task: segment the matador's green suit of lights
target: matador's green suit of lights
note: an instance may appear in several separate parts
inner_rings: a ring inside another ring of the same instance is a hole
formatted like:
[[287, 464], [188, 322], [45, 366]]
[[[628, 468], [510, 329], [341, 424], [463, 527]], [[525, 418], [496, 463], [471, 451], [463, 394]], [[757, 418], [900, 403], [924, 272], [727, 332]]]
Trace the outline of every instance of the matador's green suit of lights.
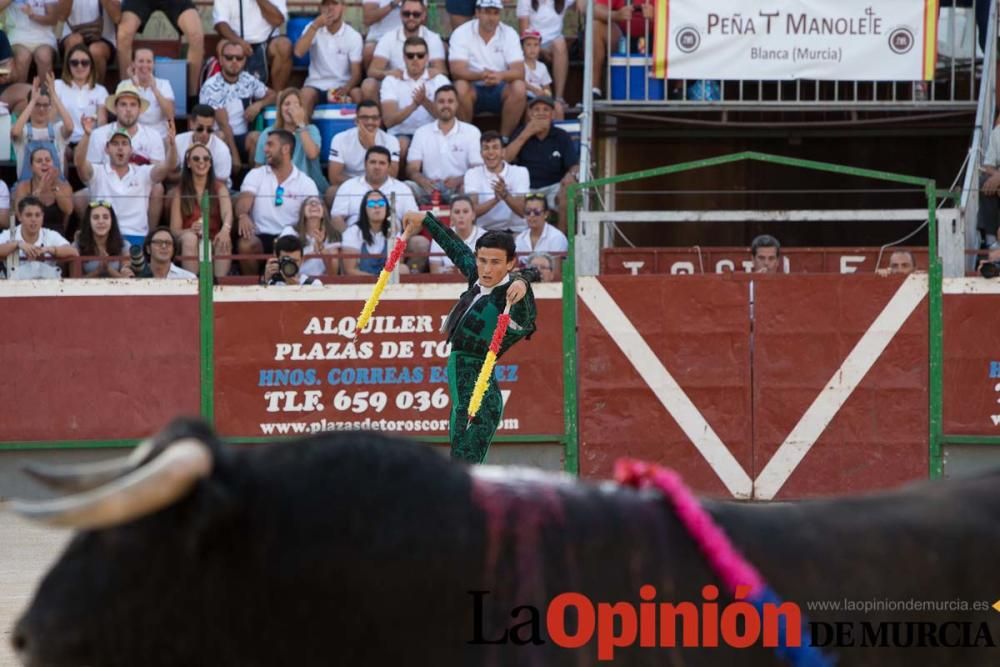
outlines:
[[[503, 409], [502, 398], [495, 376], [491, 378], [480, 408], [472, 423], [468, 425], [468, 406], [478, 374], [488, 351], [498, 318], [505, 308], [507, 290], [516, 278], [525, 281], [527, 288], [525, 297], [511, 307], [511, 321], [499, 351], [498, 359], [516, 342], [531, 335], [535, 330], [536, 309], [527, 271], [521, 273], [512, 272], [505, 283], [483, 290], [486, 294], [474, 302], [462, 317], [450, 338], [452, 346], [447, 366], [451, 403], [450, 426], [451, 458], [472, 463], [484, 463], [492, 439], [499, 425]], [[455, 233], [428, 214], [423, 224], [457, 268], [468, 279], [468, 290], [479, 289], [476, 258], [473, 252]]]

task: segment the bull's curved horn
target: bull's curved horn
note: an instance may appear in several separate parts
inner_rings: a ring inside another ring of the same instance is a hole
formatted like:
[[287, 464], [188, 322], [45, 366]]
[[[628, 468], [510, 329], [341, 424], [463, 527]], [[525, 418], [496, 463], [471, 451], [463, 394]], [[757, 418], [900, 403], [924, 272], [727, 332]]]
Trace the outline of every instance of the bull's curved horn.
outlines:
[[106, 528], [143, 517], [169, 505], [186, 495], [198, 480], [209, 475], [212, 469], [212, 456], [208, 446], [192, 438], [174, 442], [149, 463], [102, 487], [79, 494], [51, 500], [35, 501], [13, 500], [10, 504], [11, 509], [24, 517], [56, 527], [76, 528], [84, 530]]
[[57, 465], [30, 463], [21, 466], [24, 472], [51, 489], [76, 493], [96, 488], [122, 476], [138, 467], [152, 451], [153, 443], [150, 439], [141, 443], [127, 456], [104, 461], [70, 465]]

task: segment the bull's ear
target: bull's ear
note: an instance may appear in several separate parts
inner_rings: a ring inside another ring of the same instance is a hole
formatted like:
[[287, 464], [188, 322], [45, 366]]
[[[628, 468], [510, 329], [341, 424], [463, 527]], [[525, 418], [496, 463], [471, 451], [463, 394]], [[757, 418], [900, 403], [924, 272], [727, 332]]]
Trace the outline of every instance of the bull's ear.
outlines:
[[235, 495], [218, 478], [210, 477], [201, 481], [196, 492], [191, 499], [190, 514], [186, 523], [184, 538], [187, 552], [196, 557], [201, 555], [212, 549], [221, 540], [229, 540], [234, 528], [239, 507]]

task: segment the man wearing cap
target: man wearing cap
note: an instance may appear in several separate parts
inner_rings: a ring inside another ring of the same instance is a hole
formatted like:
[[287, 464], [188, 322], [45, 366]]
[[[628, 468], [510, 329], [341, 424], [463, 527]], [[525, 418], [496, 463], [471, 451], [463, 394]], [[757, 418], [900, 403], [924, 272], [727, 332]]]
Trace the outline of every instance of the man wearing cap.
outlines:
[[[115, 132], [123, 131], [127, 133], [131, 142], [130, 161], [137, 165], [148, 165], [163, 162], [165, 158], [164, 141], [157, 131], [139, 123], [139, 116], [149, 108], [149, 102], [141, 96], [137, 87], [129, 80], [124, 80], [118, 84], [115, 94], [108, 97], [105, 103], [106, 108], [117, 117], [117, 121], [94, 128], [86, 158], [93, 166], [108, 162], [108, 155], [105, 150], [111, 136]], [[157, 184], [151, 192], [148, 209], [150, 220], [154, 227], [158, 224], [163, 208], [164, 190], [162, 185]], [[84, 189], [74, 193], [74, 206], [79, 219], [84, 219], [87, 203], [94, 198]]]
[[80, 177], [87, 185], [92, 200], [110, 201], [115, 211], [122, 234], [132, 245], [142, 245], [149, 228], [149, 199], [153, 187], [163, 182], [176, 162], [175, 133], [174, 120], [167, 119], [167, 135], [163, 142], [165, 159], [155, 164], [135, 165], [132, 161], [132, 137], [126, 129], [116, 129], [105, 141], [104, 151], [108, 160], [95, 164], [89, 160], [89, 145], [98, 134], [94, 127], [97, 119], [84, 116], [82, 122], [84, 133], [75, 150], [74, 160]]
[[501, 117], [501, 135], [508, 138], [522, 117], [524, 111], [526, 96], [523, 55], [517, 32], [500, 22], [500, 13], [503, 6], [502, 0], [477, 0], [477, 18], [456, 28], [449, 39], [449, 62], [460, 102], [459, 119], [470, 123], [478, 112], [500, 113]]
[[554, 99], [547, 96], [540, 96], [531, 100], [528, 113], [531, 120], [525, 125], [517, 129], [505, 151], [506, 161], [528, 168], [530, 176], [531, 191], [545, 193], [550, 209], [559, 210], [559, 226], [564, 228], [566, 213], [565, 188], [576, 180], [579, 167], [579, 160], [575, 145], [567, 132], [553, 125]]

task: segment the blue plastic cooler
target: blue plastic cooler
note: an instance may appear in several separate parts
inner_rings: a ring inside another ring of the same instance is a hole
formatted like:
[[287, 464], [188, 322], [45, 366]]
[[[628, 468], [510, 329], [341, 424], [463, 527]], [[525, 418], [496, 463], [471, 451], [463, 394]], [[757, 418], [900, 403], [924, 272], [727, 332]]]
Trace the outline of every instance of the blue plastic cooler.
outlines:
[[665, 99], [665, 80], [651, 77], [652, 69], [652, 58], [644, 54], [624, 55], [620, 54], [610, 58], [611, 81], [610, 88], [610, 99], [614, 100], [653, 101], [661, 101]]

